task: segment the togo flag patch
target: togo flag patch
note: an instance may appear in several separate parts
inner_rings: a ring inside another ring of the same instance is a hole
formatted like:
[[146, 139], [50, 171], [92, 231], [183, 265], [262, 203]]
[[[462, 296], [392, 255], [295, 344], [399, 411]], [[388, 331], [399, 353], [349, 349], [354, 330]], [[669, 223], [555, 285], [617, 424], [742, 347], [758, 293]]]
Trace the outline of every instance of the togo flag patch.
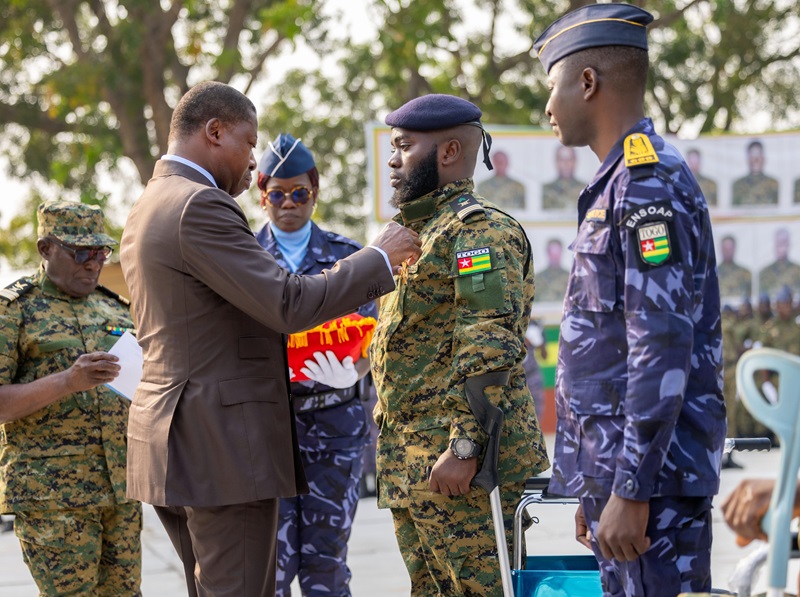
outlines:
[[491, 252], [489, 246], [477, 249], [466, 251], [456, 253], [457, 260], [458, 276], [469, 275], [492, 270]]
[[638, 227], [637, 232], [642, 260], [646, 263], [652, 265], [659, 265], [666, 261], [671, 255], [671, 249], [668, 231], [666, 222], [659, 222]]

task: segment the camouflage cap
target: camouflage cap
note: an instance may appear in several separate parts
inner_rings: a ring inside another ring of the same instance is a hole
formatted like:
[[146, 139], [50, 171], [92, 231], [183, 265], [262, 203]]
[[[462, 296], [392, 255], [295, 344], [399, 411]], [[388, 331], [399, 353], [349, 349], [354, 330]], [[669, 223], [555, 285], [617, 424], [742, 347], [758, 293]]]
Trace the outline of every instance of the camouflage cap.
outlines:
[[101, 209], [96, 206], [73, 201], [56, 200], [46, 202], [40, 205], [37, 210], [38, 226], [38, 238], [53, 236], [61, 241], [70, 245], [82, 247], [107, 246], [119, 244], [113, 238], [105, 233], [104, 217]]

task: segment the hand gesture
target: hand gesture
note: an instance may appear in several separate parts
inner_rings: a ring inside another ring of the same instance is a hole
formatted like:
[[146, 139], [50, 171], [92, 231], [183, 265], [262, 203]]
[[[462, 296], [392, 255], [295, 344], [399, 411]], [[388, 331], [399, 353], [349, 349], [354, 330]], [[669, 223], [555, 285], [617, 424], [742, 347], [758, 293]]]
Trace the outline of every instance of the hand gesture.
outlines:
[[70, 393], [86, 391], [103, 384], [113, 381], [118, 375], [121, 368], [118, 362], [118, 357], [106, 352], [94, 352], [81, 355], [67, 371]]
[[409, 265], [413, 265], [419, 257], [421, 253], [421, 242], [417, 233], [394, 222], [389, 222], [374, 240], [370, 244], [383, 250], [387, 255], [394, 272], [398, 274], [401, 264], [405, 261]]
[[316, 352], [313, 355], [315, 360], [305, 360], [305, 367], [301, 369], [302, 373], [311, 380], [327, 385], [334, 388], [347, 388], [353, 386], [358, 380], [358, 374], [355, 368], [352, 357], [347, 356], [340, 362], [336, 356], [332, 351], [326, 351], [326, 353]]
[[626, 499], [612, 494], [600, 517], [597, 528], [597, 542], [604, 557], [608, 559], [616, 559], [620, 561], [633, 561], [650, 548], [650, 538], [645, 535], [649, 516], [649, 502], [643, 502]]

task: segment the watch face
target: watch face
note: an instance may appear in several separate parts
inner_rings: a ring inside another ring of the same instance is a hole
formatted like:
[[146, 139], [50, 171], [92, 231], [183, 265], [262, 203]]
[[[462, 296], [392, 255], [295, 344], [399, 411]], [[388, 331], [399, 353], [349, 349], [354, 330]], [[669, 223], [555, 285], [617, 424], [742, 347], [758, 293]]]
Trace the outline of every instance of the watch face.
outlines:
[[456, 455], [464, 457], [470, 455], [473, 451], [474, 446], [471, 440], [464, 438], [459, 438], [454, 443], [454, 450]]

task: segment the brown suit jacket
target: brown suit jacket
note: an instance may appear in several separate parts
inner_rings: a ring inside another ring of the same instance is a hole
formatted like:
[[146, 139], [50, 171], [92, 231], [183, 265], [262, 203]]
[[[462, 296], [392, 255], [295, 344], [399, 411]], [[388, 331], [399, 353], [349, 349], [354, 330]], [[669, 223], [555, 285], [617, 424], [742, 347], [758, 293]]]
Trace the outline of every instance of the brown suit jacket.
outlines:
[[285, 334], [305, 329], [352, 311], [360, 305], [394, 289], [393, 278], [381, 253], [367, 247], [339, 262], [333, 269], [314, 276], [296, 276], [281, 268], [257, 242], [240, 207], [230, 195], [216, 188], [197, 170], [173, 161], [159, 161], [148, 185], [130, 212], [121, 242], [121, 266], [131, 294], [135, 322], [144, 355], [143, 376], [131, 406], [128, 430], [128, 496], [155, 505], [212, 507], [294, 495], [308, 489], [299, 459], [293, 412], [289, 400]]

